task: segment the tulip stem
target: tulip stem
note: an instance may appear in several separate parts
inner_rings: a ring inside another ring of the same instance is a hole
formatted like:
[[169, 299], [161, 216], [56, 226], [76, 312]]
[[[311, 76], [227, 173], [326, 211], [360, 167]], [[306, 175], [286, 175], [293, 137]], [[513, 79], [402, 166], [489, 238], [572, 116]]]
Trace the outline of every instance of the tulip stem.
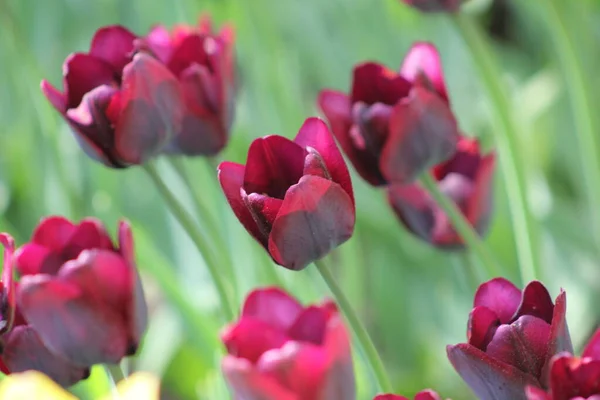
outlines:
[[119, 364], [106, 364], [104, 365], [106, 373], [115, 385], [122, 380], [123, 380], [127, 379], [124, 374], [122, 369]]
[[[501, 276], [502, 272], [492, 255], [470, 223], [466, 219], [455, 203], [442, 192], [433, 176], [429, 173], [424, 173], [421, 178], [421, 182], [450, 220], [454, 228], [465, 243], [478, 257], [488, 272], [492, 277]], [[468, 270], [466, 274], [470, 275]], [[464, 267], [469, 268], [466, 264]]]
[[194, 222], [192, 217], [189, 213], [177, 199], [169, 189], [160, 176], [152, 163], [146, 163], [143, 167], [153, 182], [159, 193], [168, 206], [172, 213], [197, 247], [205, 261], [221, 302], [221, 306], [227, 321], [233, 320], [234, 316], [234, 312], [229, 300], [224, 280], [220, 274], [218, 261], [215, 257], [211, 247], [205, 240], [204, 237]]
[[361, 347], [370, 365], [373, 374], [377, 381], [379, 388], [382, 392], [392, 393], [393, 389], [382, 360], [368, 332], [354, 311], [349, 301], [337, 283], [331, 272], [322, 261], [315, 261], [314, 264], [333, 295], [335, 300], [349, 324]]
[[548, 30], [551, 35], [556, 47], [567, 83], [566, 87], [569, 94], [571, 107], [574, 118], [576, 135], [578, 143], [588, 205], [594, 240], [596, 245], [600, 244], [600, 158], [598, 154], [598, 144], [596, 138], [598, 132], [593, 101], [587, 88], [591, 86], [585, 80], [582, 62], [575, 49], [574, 37], [566, 25], [563, 15], [554, 0], [537, 1], [545, 13]]
[[452, 21], [468, 47], [481, 79], [492, 105], [494, 124], [498, 128], [494, 129], [499, 156], [507, 194], [520, 269], [522, 279], [524, 283], [540, 277], [539, 256], [534, 221], [529, 208], [526, 190], [526, 181], [524, 164], [519, 149], [519, 138], [520, 132], [511, 114], [511, 109], [507, 92], [501, 78], [502, 74], [497, 65], [496, 58], [493, 52], [480, 29], [470, 21], [464, 13], [457, 13], [452, 16]]

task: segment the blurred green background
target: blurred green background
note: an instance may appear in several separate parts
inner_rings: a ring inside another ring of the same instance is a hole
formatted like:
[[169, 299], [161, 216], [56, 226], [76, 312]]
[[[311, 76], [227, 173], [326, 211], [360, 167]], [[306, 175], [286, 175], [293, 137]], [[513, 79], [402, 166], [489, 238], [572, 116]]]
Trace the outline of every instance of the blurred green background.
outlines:
[[[170, 215], [142, 169], [110, 170], [84, 157], [66, 125], [41, 95], [39, 84], [43, 77], [60, 87], [62, 60], [73, 51], [86, 51], [95, 29], [108, 24], [122, 24], [143, 36], [153, 24], [195, 23], [202, 12], [210, 13], [218, 26], [228, 20], [236, 27], [239, 76], [239, 94], [231, 142], [217, 160], [190, 159], [186, 162], [196, 190], [223, 226], [238, 279], [230, 282], [239, 303], [250, 289], [280, 281], [304, 301], [318, 301], [328, 292], [313, 270], [292, 273], [270, 265], [266, 255], [235, 220], [216, 184], [214, 163], [223, 159], [243, 162], [251, 139], [275, 132], [292, 138], [306, 117], [319, 114], [314, 102], [319, 89], [329, 87], [348, 91], [352, 65], [370, 58], [396, 68], [413, 41], [425, 39], [436, 44], [441, 52], [453, 107], [464, 132], [481, 138], [488, 149], [494, 144], [489, 103], [477, 77], [471, 56], [446, 15], [424, 16], [393, 0], [181, 0], [165, 1], [129, 0], [0, 0], [0, 229], [12, 233], [19, 244], [27, 240], [36, 223], [45, 215], [60, 214], [76, 219], [91, 215], [101, 218], [114, 233], [118, 218], [129, 218], [134, 225], [139, 267], [144, 279], [152, 320], [139, 356], [127, 362], [126, 368], [152, 371], [162, 376], [164, 390], [172, 399], [228, 399], [227, 392], [220, 375], [218, 333], [223, 325], [215, 293], [201, 258], [177, 222]], [[583, 344], [598, 320], [599, 281], [598, 248], [591, 236], [572, 118], [556, 51], [536, 1], [502, 1], [472, 0], [464, 8], [491, 36], [518, 124], [523, 128], [519, 144], [525, 157], [528, 196], [535, 219], [543, 266], [543, 280], [554, 298], [561, 287], [567, 290], [569, 327], [576, 347]], [[358, 217], [355, 236], [326, 259], [376, 339], [398, 393], [409, 395], [429, 386], [445, 397], [464, 399], [473, 397], [446, 360], [445, 345], [464, 341], [473, 292], [462, 272], [464, 262], [477, 262], [468, 254], [437, 251], [406, 233], [386, 204], [383, 192], [367, 185], [353, 172]], [[596, 101], [598, 91], [600, 1], [583, 0], [560, 6], [569, 30], [578, 36], [577, 49], [586, 69], [586, 81]], [[487, 241], [504, 268], [504, 275], [519, 284], [519, 275], [502, 176], [496, 173], [495, 212]], [[96, 369], [90, 380], [72, 389], [84, 399], [107, 389], [102, 369]], [[190, 195], [169, 165], [162, 160], [157, 164], [171, 187], [192, 211]], [[361, 399], [370, 399], [375, 393], [360, 354], [355, 360]], [[174, 304], [177, 288], [194, 311], [194, 322], [184, 319]], [[161, 267], [172, 268], [174, 277], [158, 275]]]

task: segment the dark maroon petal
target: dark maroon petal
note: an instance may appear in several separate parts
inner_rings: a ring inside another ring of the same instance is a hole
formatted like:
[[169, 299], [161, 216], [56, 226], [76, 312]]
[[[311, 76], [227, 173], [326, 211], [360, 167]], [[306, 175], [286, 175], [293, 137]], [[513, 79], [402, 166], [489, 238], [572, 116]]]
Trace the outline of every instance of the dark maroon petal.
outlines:
[[307, 154], [306, 150], [292, 141], [282, 136], [272, 135], [254, 140], [249, 148], [244, 178], [244, 188], [248, 194], [253, 193], [265, 194], [271, 197], [283, 199], [289, 187], [296, 184], [302, 176], [305, 158]]
[[351, 95], [352, 102], [363, 102], [369, 105], [379, 102], [389, 105], [393, 105], [408, 94], [411, 88], [411, 84], [406, 79], [395, 72], [382, 65], [370, 62], [359, 65], [354, 68]]
[[303, 309], [302, 305], [294, 298], [278, 287], [268, 287], [270, 288], [257, 289], [253, 290], [246, 298], [241, 314], [241, 318], [249, 317], [263, 321], [269, 324], [275, 328], [284, 332], [292, 326]]
[[230, 162], [222, 162], [218, 167], [218, 178], [225, 196], [235, 215], [249, 233], [260, 243], [267, 249], [268, 239], [261, 231], [249, 210], [245, 204], [241, 192], [244, 178], [245, 166]]
[[457, 150], [453, 157], [443, 163], [436, 165], [433, 169], [433, 174], [437, 180], [441, 180], [447, 175], [451, 173], [457, 173], [464, 176], [470, 180], [475, 181], [480, 165], [482, 157], [479, 147], [479, 143], [478, 139], [472, 139], [467, 137], [461, 136], [457, 143]]
[[448, 358], [457, 372], [479, 398], [483, 399], [522, 400], [526, 400], [525, 393], [525, 387], [528, 385], [539, 386], [539, 384], [533, 376], [529, 375], [514, 367], [491, 357], [473, 346], [464, 343], [447, 347]]
[[246, 205], [258, 227], [263, 237], [268, 237], [278, 213], [283, 203], [283, 200], [255, 193], [247, 195], [242, 191], [242, 197]]
[[448, 102], [448, 98], [440, 56], [436, 48], [432, 43], [424, 42], [416, 42], [411, 48], [405, 57], [399, 74], [409, 81], [414, 82], [418, 80], [420, 75], [424, 74], [434, 89], [442, 98]]
[[198, 34], [192, 34], [182, 39], [177, 45], [171, 55], [168, 67], [178, 78], [182, 72], [188, 67], [193, 64], [204, 65], [208, 65], [208, 56], [205, 47], [205, 43], [206, 37]]
[[3, 336], [3, 340], [4, 350], [2, 354], [2, 360], [7, 368], [12, 373], [17, 373], [29, 370], [36, 370], [45, 374], [62, 386], [68, 387], [89, 376], [90, 372], [89, 367], [84, 367], [75, 365], [60, 357], [50, 352], [44, 345], [35, 331], [31, 326], [25, 325], [15, 327], [12, 331]]
[[516, 286], [506, 279], [499, 277], [490, 280], [480, 285], [477, 290], [474, 297], [474, 307], [481, 306], [487, 307], [498, 315], [501, 323], [509, 323], [516, 311], [521, 301], [521, 291]]
[[311, 343], [318, 346], [322, 345], [329, 317], [325, 310], [317, 306], [310, 306], [303, 310], [297, 318], [294, 324], [287, 331], [289, 337], [293, 340]]
[[477, 306], [471, 311], [468, 324], [468, 343], [485, 352], [488, 344], [492, 339], [496, 330], [500, 324], [500, 321], [496, 313], [488, 308], [483, 306]]
[[105, 62], [93, 56], [86, 54], [77, 53], [71, 55], [66, 59], [64, 67], [64, 89], [67, 100], [66, 105], [67, 109], [75, 108], [79, 106], [85, 94], [100, 86], [112, 86], [117, 84], [113, 68]]
[[269, 239], [269, 251], [275, 262], [289, 269], [300, 270], [304, 268], [310, 263], [324, 256], [330, 251], [350, 238], [353, 232], [355, 220], [354, 206], [350, 197], [340, 185], [331, 181], [315, 176], [303, 176], [297, 184], [292, 186], [286, 193], [285, 198], [271, 232]]
[[256, 363], [266, 351], [279, 348], [285, 344], [289, 339], [285, 332], [280, 330], [264, 321], [250, 317], [244, 317], [234, 324], [225, 328], [221, 335], [221, 339], [230, 355], [248, 360], [252, 363]]
[[439, 163], [447, 160], [454, 154], [459, 135], [456, 121], [448, 105], [437, 95], [430, 92], [425, 89], [416, 87], [412, 90], [410, 96], [395, 106], [389, 122], [389, 137], [381, 154], [380, 167], [384, 177], [395, 183], [408, 183], [417, 178], [419, 174]]
[[557, 400], [584, 399], [589, 399], [591, 396], [600, 394], [600, 360], [584, 359], [562, 355], [554, 359], [551, 368], [551, 376], [550, 380], [553, 398]]
[[121, 110], [115, 130], [115, 151], [118, 158], [129, 164], [139, 164], [158, 153], [173, 136], [180, 131], [184, 112], [183, 98], [180, 87], [175, 77], [157, 60], [147, 54], [139, 53], [134, 56], [133, 61], [124, 68], [121, 99]]
[[495, 169], [495, 153], [493, 152], [484, 157], [481, 162], [476, 176], [473, 191], [467, 202], [465, 213], [467, 219], [476, 229], [479, 234], [483, 234], [487, 231], [491, 215], [491, 211], [493, 198], [493, 177]]
[[210, 156], [218, 154], [224, 147], [227, 141], [227, 132], [215, 116], [204, 116], [193, 114], [189, 112], [184, 115], [181, 131], [163, 148], [163, 152], [167, 154], [182, 154], [190, 156]]
[[317, 118], [307, 118], [293, 141], [306, 149], [309, 147], [315, 150], [321, 157], [325, 163], [327, 170], [333, 181], [341, 185], [350, 197], [354, 204], [353, 190], [349, 172], [345, 162], [334, 140], [332, 135], [324, 122]]
[[542, 369], [546, 360], [546, 353], [550, 332], [550, 328], [549, 324], [539, 318], [526, 315], [521, 317], [509, 325], [502, 325], [498, 327], [487, 347], [486, 352], [489, 356], [498, 360], [516, 367], [521, 370], [535, 377], [540, 377]]
[[550, 296], [550, 295], [544, 285], [538, 281], [531, 281], [524, 289], [522, 293], [522, 299], [520, 304], [512, 319], [515, 320], [521, 316], [525, 315], [529, 315], [537, 317], [543, 320], [549, 324], [552, 323], [554, 305]]
[[573, 355], [573, 348], [566, 320], [566, 293], [562, 290], [555, 300], [550, 333], [550, 337], [548, 343], [546, 357], [546, 363], [543, 370], [541, 382], [544, 386], [548, 386], [547, 379], [549, 375], [547, 371], [551, 368], [552, 357], [557, 354], [563, 352], [567, 352]]
[[600, 360], [600, 327], [589, 340], [582, 353], [582, 358], [589, 357], [595, 359]]
[[527, 400], [552, 400], [552, 397], [543, 390], [537, 387], [533, 386], [527, 386], [525, 391], [527, 398]]
[[0, 242], [4, 248], [3, 257], [3, 266], [0, 285], [1, 292], [0, 295], [0, 334], [4, 333], [12, 328], [14, 320], [16, 307], [16, 296], [15, 292], [16, 288], [16, 284], [14, 280], [14, 259], [13, 255], [15, 247], [13, 238], [9, 235], [5, 233], [0, 233]]
[[434, 391], [429, 389], [423, 391], [416, 394], [414, 400], [442, 400], [438, 394]]
[[222, 368], [224, 376], [234, 397], [238, 399], [251, 400], [298, 400], [297, 396], [292, 392], [278, 383], [276, 379], [259, 371], [247, 360], [227, 355], [222, 359]]
[[399, 219], [410, 231], [422, 239], [428, 242], [432, 243], [433, 230], [436, 222], [435, 219], [434, 208], [430, 194], [417, 184], [404, 185], [396, 184], [388, 186], [387, 191], [388, 202]]
[[208, 66], [196, 64], [194, 63], [188, 67], [180, 74], [179, 79], [181, 83], [189, 110], [193, 113], [200, 115], [215, 115], [221, 110], [219, 81], [216, 76], [211, 73]]
[[59, 113], [64, 114], [67, 109], [67, 99], [65, 95], [53, 86], [46, 80], [42, 80], [40, 87], [44, 95], [52, 105]]
[[104, 27], [98, 30], [95, 34], [92, 40], [89, 54], [104, 61], [113, 67], [115, 72], [119, 72], [130, 62], [134, 48], [134, 40], [138, 37], [122, 26], [115, 25]]
[[131, 338], [125, 310], [131, 306], [132, 286], [131, 269], [120, 256], [113, 252], [98, 250], [81, 252], [79, 259], [68, 262], [60, 271], [58, 277], [54, 279], [47, 275], [26, 276], [21, 279], [18, 294], [20, 309], [26, 319], [37, 331], [45, 345], [55, 353], [79, 365], [90, 365], [98, 363], [117, 363], [126, 355], [130, 355], [137, 345]]

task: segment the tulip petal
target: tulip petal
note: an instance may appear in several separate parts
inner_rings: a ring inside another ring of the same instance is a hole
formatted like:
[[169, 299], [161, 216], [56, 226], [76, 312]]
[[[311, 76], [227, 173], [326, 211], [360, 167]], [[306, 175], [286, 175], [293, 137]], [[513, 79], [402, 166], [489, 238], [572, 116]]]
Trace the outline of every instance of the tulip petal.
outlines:
[[410, 96], [395, 106], [389, 121], [389, 136], [382, 151], [379, 165], [383, 175], [391, 182], [398, 183], [408, 183], [417, 178], [419, 174], [439, 163], [446, 161], [455, 153], [459, 135], [456, 121], [448, 105], [438, 96], [422, 88], [415, 87], [411, 92]]
[[131, 59], [134, 48], [134, 41], [137, 37], [123, 26], [115, 25], [102, 27], [96, 32], [91, 42], [89, 54], [104, 61], [113, 67], [115, 72], [120, 73], [125, 66]]
[[501, 362], [489, 356], [485, 353], [471, 345], [465, 344], [460, 344], [447, 347], [448, 358], [458, 373], [480, 399], [485, 400], [526, 400], [525, 393], [525, 388], [527, 385], [540, 386], [535, 378], [510, 365]]
[[552, 397], [543, 390], [538, 387], [532, 386], [527, 386], [526, 391], [527, 400], [552, 400]]
[[402, 223], [413, 233], [422, 239], [430, 243], [432, 242], [433, 233], [433, 229], [436, 223], [435, 219], [433, 201], [427, 191], [417, 184], [404, 185], [398, 184], [393, 184], [388, 186], [387, 191], [387, 199], [393, 210]]
[[392, 394], [379, 394], [372, 399], [375, 400], [411, 400], [406, 397], [398, 395]]
[[483, 351], [486, 351], [487, 345], [491, 341], [496, 330], [500, 324], [500, 320], [495, 312], [488, 308], [483, 306], [476, 306], [470, 313], [468, 325], [468, 343]]
[[311, 306], [304, 309], [299, 315], [294, 323], [289, 329], [287, 333], [292, 340], [311, 343], [317, 346], [322, 345], [325, 335], [329, 317], [327, 311], [317, 306]]
[[244, 317], [236, 323], [225, 328], [221, 335], [221, 339], [230, 355], [248, 360], [254, 364], [258, 361], [265, 352], [274, 349], [278, 349], [286, 343], [289, 339], [287, 335], [282, 331], [264, 321], [250, 317]]
[[600, 327], [589, 340], [582, 353], [582, 358], [588, 357], [600, 360]]
[[221, 162], [218, 167], [218, 179], [225, 196], [235, 215], [249, 233], [260, 243], [267, 249], [268, 244], [268, 238], [262, 232], [245, 203], [240, 192], [243, 184], [245, 169], [244, 165], [230, 162]]
[[256, 289], [249, 293], [245, 301], [241, 314], [242, 318], [250, 317], [261, 320], [282, 331], [286, 331], [292, 326], [303, 309], [303, 306], [294, 298], [278, 287], [267, 287], [269, 288]]
[[479, 286], [474, 297], [474, 307], [483, 306], [488, 308], [496, 313], [501, 323], [509, 323], [516, 311], [521, 301], [521, 291], [511, 282], [504, 278], [499, 277], [490, 280]]
[[32, 370], [36, 370], [42, 372], [59, 384], [63, 386], [70, 386], [79, 381], [88, 377], [90, 373], [89, 368], [85, 367], [77, 366], [58, 356], [50, 352], [44, 345], [33, 327], [26, 325], [22, 325], [16, 327], [10, 332], [3, 337], [4, 345], [4, 350], [2, 355], [2, 359], [11, 373], [17, 373]]
[[411, 48], [405, 57], [399, 74], [409, 81], [414, 82], [418, 79], [420, 74], [424, 74], [433, 86], [434, 90], [448, 103], [448, 99], [440, 55], [436, 47], [432, 43], [424, 42], [416, 42]]
[[228, 385], [236, 399], [251, 400], [300, 400], [296, 395], [278, 383], [275, 379], [260, 372], [247, 360], [226, 355], [222, 361], [222, 369]]
[[583, 399], [590, 399], [590, 396], [600, 394], [600, 360], [585, 359], [581, 359], [567, 355], [562, 355], [554, 359], [551, 369], [551, 388], [553, 397], [557, 399], [573, 399], [578, 396]]
[[183, 117], [184, 107], [183, 99], [179, 84], [173, 75], [157, 60], [147, 54], [139, 53], [133, 57], [133, 61], [124, 68], [121, 97], [122, 108], [115, 130], [115, 150], [120, 159], [131, 164], [139, 164], [158, 153], [171, 138], [180, 131]]
[[475, 228], [478, 233], [482, 234], [487, 231], [489, 224], [491, 213], [493, 198], [493, 177], [495, 169], [495, 161], [496, 159], [494, 151], [484, 157], [481, 161], [476, 175], [473, 192], [467, 201], [466, 211], [465, 214], [468, 220]]
[[183, 38], [177, 45], [171, 55], [170, 60], [167, 66], [172, 71], [175, 76], [179, 77], [183, 71], [191, 65], [208, 65], [208, 56], [205, 49], [205, 40], [207, 40], [206, 36], [202, 36], [198, 34], [190, 34]]
[[66, 218], [61, 216], [50, 216], [42, 219], [39, 224], [33, 232], [31, 241], [37, 244], [43, 245], [53, 251], [60, 251], [68, 242], [72, 237], [76, 229], [76, 226]]
[[414, 400], [442, 400], [438, 394], [434, 391], [429, 389], [423, 391], [416, 394]]
[[524, 315], [529, 315], [537, 317], [551, 324], [552, 322], [554, 306], [550, 295], [544, 285], [538, 281], [531, 281], [524, 289], [522, 293], [522, 299], [520, 304], [512, 319], [515, 320]]
[[272, 226], [283, 203], [283, 200], [274, 198], [256, 193], [251, 193], [249, 196], [242, 192], [242, 197], [248, 209], [251, 213], [261, 232], [264, 237], [268, 237]]
[[296, 143], [284, 137], [276, 135], [270, 135], [253, 141], [249, 149], [244, 178], [244, 188], [248, 194], [253, 193], [265, 194], [271, 197], [283, 199], [289, 187], [297, 183], [303, 175], [304, 160], [307, 155], [307, 151]]
[[47, 247], [33, 243], [27, 243], [18, 249], [15, 255], [15, 263], [17, 270], [21, 276], [30, 275], [34, 275], [40, 273], [55, 275], [58, 271], [65, 261], [59, 254], [51, 251]]
[[543, 385], [547, 386], [548, 371], [551, 366], [552, 357], [557, 354], [563, 352], [567, 352], [573, 355], [573, 348], [566, 320], [566, 293], [562, 290], [555, 300], [550, 333], [550, 337], [547, 345], [546, 362], [542, 371], [541, 380]]
[[64, 93], [61, 92], [52, 85], [46, 80], [42, 80], [40, 87], [44, 95], [55, 109], [61, 114], [65, 114], [67, 107], [67, 99]]
[[275, 262], [289, 269], [300, 270], [304, 268], [310, 263], [324, 256], [331, 250], [350, 238], [354, 229], [355, 217], [354, 206], [350, 197], [340, 185], [331, 181], [315, 176], [303, 176], [297, 184], [290, 187], [285, 195], [284, 201], [270, 234], [268, 249]]
[[301, 127], [294, 141], [296, 143], [305, 148], [310, 147], [316, 150], [326, 164], [327, 170], [333, 181], [341, 185], [343, 189], [347, 192], [354, 205], [354, 198], [351, 180], [349, 172], [345, 162], [326, 124], [320, 118], [308, 118]]
[[406, 79], [395, 72], [382, 65], [371, 62], [367, 62], [354, 68], [351, 95], [352, 103], [363, 102], [369, 105], [379, 102], [389, 105], [393, 105], [408, 94], [411, 88], [411, 84]]
[[3, 265], [0, 286], [1, 297], [0, 318], [0, 334], [3, 334], [11, 329], [14, 321], [16, 306], [16, 296], [15, 294], [16, 286], [13, 269], [14, 265], [14, 259], [13, 255], [14, 251], [14, 239], [9, 235], [5, 233], [0, 233], [0, 242], [4, 248], [3, 261]]
[[75, 108], [79, 106], [85, 94], [100, 86], [111, 86], [116, 84], [115, 72], [111, 66], [102, 60], [91, 55], [79, 53], [76, 53], [69, 56], [66, 60], [64, 66], [64, 88], [67, 99], [67, 109]]

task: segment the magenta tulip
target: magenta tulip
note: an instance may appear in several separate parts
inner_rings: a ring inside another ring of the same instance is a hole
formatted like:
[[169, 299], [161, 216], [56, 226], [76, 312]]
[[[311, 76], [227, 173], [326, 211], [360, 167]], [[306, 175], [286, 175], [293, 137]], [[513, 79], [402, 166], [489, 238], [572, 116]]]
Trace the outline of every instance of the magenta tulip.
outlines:
[[225, 377], [235, 399], [255, 400], [354, 400], [356, 396], [349, 337], [334, 303], [327, 301], [320, 305], [303, 306], [295, 299], [281, 289], [273, 287], [251, 291], [246, 299], [239, 320], [223, 330], [222, 339], [229, 354], [223, 359], [222, 366]]
[[425, 12], [455, 12], [459, 10], [461, 4], [465, 0], [401, 0], [406, 4], [419, 10]]
[[522, 292], [505, 278], [495, 278], [481, 285], [475, 294], [474, 307], [470, 314], [468, 329], [468, 342], [447, 347], [448, 357], [455, 369], [481, 400], [526, 400], [525, 389], [528, 385], [546, 388], [548, 367], [551, 357], [563, 351], [573, 352], [565, 317], [566, 309], [566, 295], [562, 291], [553, 304], [550, 295], [544, 286], [538, 281], [531, 281]]
[[44, 80], [41, 85], [43, 93], [54, 107], [70, 125], [80, 145], [89, 156], [113, 168], [120, 168], [135, 164], [141, 164], [160, 152], [163, 148], [181, 128], [184, 108], [181, 91], [177, 80], [160, 61], [143, 52], [134, 53], [136, 36], [122, 26], [108, 26], [98, 30], [92, 40], [89, 52], [72, 54], [66, 60], [63, 67], [63, 93]]
[[248, 154], [246, 165], [224, 162], [219, 165], [219, 180], [225, 195], [236, 216], [248, 231], [269, 253], [276, 263], [292, 270], [301, 270], [350, 238], [353, 232], [355, 220], [355, 208], [351, 180], [345, 163], [325, 123], [317, 118], [310, 118], [305, 121], [294, 141], [274, 135], [256, 139], [251, 145]]
[[440, 57], [435, 47], [428, 43], [416, 43], [407, 54], [399, 74], [379, 64], [369, 62], [355, 66], [350, 96], [335, 90], [322, 90], [317, 101], [330, 123], [334, 135], [360, 175], [372, 185], [385, 185], [391, 182], [404, 184], [413, 181], [420, 173], [449, 158], [454, 154], [459, 134], [456, 121], [449, 106]]
[[[441, 191], [454, 201], [465, 217], [480, 235], [484, 235], [488, 228], [491, 212], [493, 177], [495, 166], [495, 153], [481, 154], [477, 140], [461, 137], [456, 154], [449, 160], [433, 168], [432, 172]], [[447, 216], [426, 190], [418, 183], [407, 185], [390, 185], [387, 190], [388, 201], [401, 222], [410, 231], [422, 239], [438, 247], [447, 248], [462, 247], [464, 243], [453, 227]]]
[[[414, 396], [414, 400], [442, 400], [440, 396], [434, 391], [430, 389], [428, 389], [418, 393]], [[374, 397], [373, 400], [411, 400], [407, 397], [393, 394], [381, 394]]]
[[97, 363], [118, 363], [123, 357], [134, 354], [147, 325], [147, 312], [141, 285], [134, 261], [133, 244], [130, 226], [122, 221], [119, 226], [119, 247], [115, 248], [100, 221], [89, 218], [76, 225], [61, 217], [50, 217], [43, 220], [35, 231], [30, 242], [20, 248], [15, 255], [15, 264], [21, 276], [17, 297], [20, 311], [29, 324], [35, 329], [44, 345], [52, 352], [74, 364], [87, 367]]
[[182, 25], [176, 26], [170, 33], [164, 26], [155, 26], [143, 40], [143, 46], [148, 49], [160, 59], [178, 79], [181, 85], [186, 106], [186, 110], [181, 131], [166, 148], [166, 152], [190, 155], [215, 155], [226, 145], [233, 118], [235, 74], [234, 47], [234, 32], [231, 26], [224, 26], [218, 34], [213, 33], [211, 19], [207, 16], [202, 18], [198, 27], [191, 27]]

